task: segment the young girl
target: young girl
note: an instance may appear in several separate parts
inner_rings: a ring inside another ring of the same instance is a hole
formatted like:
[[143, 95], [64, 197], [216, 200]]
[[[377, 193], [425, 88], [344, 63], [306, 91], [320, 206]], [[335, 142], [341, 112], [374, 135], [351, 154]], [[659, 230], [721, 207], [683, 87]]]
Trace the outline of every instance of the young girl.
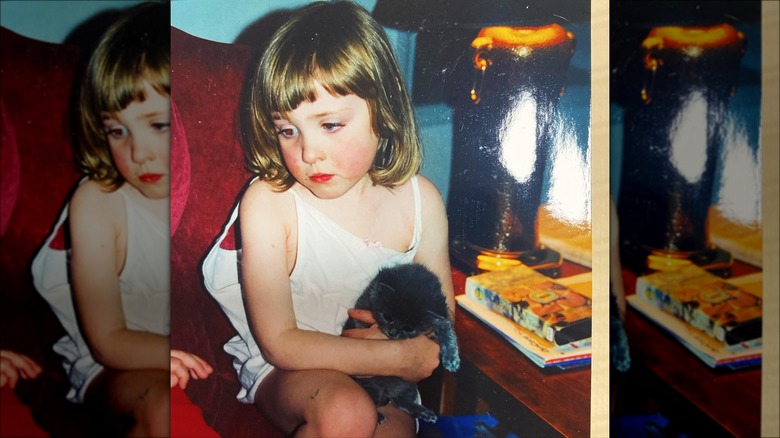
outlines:
[[256, 70], [251, 89], [252, 143], [246, 148], [249, 166], [259, 179], [247, 188], [239, 208], [242, 255], [240, 266], [243, 297], [229, 283], [237, 277], [235, 263], [223, 265], [219, 238], [203, 265], [208, 288], [221, 304], [240, 334], [224, 346], [234, 357], [242, 388], [238, 399], [256, 404], [264, 415], [285, 433], [320, 436], [414, 436], [415, 420], [391, 405], [380, 409], [388, 421], [378, 426], [376, 406], [351, 376], [394, 375], [413, 382], [429, 376], [438, 364], [438, 344], [424, 336], [405, 341], [387, 340], [376, 328], [351, 331], [340, 337], [348, 313], [373, 324], [371, 316], [348, 310], [380, 267], [413, 262], [425, 264], [440, 277], [452, 313], [454, 309], [453, 290], [448, 254], [447, 221], [441, 196], [429, 180], [416, 175], [420, 167], [421, 151], [412, 108], [395, 59], [383, 29], [365, 10], [349, 2], [311, 4], [297, 12], [277, 31]]
[[[89, 61], [80, 91], [78, 137], [75, 146], [78, 168], [87, 176], [77, 188], [54, 230], [33, 262], [33, 274], [37, 289], [53, 308], [68, 334], [55, 344], [54, 350], [64, 357], [64, 366], [71, 384], [68, 400], [92, 404], [97, 409], [108, 409], [107, 417], [130, 436], [167, 436], [169, 432], [169, 391], [183, 364], [197, 363], [189, 372], [197, 377], [208, 376], [208, 367], [188, 359], [191, 355], [184, 353], [176, 357], [169, 351], [169, 213], [170, 63], [169, 8], [167, 4], [145, 4], [132, 9], [105, 32]], [[67, 219], [71, 247], [70, 257], [51, 243]], [[172, 361], [176, 366], [176, 376], [170, 371]]]

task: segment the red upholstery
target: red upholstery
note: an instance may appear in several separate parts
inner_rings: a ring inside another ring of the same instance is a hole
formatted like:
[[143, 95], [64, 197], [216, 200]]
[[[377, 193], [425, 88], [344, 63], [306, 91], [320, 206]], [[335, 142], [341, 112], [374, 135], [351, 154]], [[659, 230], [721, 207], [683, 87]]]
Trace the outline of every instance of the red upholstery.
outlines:
[[219, 438], [219, 434], [207, 425], [203, 419], [202, 414], [202, 410], [196, 405], [192, 403], [186, 393], [177, 386], [171, 389], [170, 413], [171, 417], [170, 434], [171, 438], [189, 438], [193, 437], [202, 438]]
[[0, 391], [0, 418], [4, 418], [0, 423], [0, 437], [19, 437], [23, 438], [48, 437], [49, 435], [38, 426], [35, 422], [28, 407], [21, 403], [9, 386], [4, 386]]
[[30, 268], [33, 257], [54, 224], [62, 207], [80, 177], [75, 169], [69, 135], [69, 103], [81, 50], [77, 47], [42, 42], [25, 37], [0, 27], [0, 97], [2, 109], [0, 125], [2, 144], [0, 151], [0, 207], [0, 333], [0, 348], [13, 350], [27, 355], [43, 366], [44, 372], [36, 380], [19, 382], [14, 393], [31, 409], [33, 416], [40, 426], [58, 436], [89, 436], [99, 426], [83, 407], [71, 404], [65, 400], [68, 384], [58, 355], [50, 347], [65, 333], [54, 314], [33, 287]]
[[211, 298], [202, 283], [201, 263], [208, 249], [221, 230], [240, 192], [250, 176], [245, 170], [237, 122], [237, 111], [251, 49], [245, 46], [218, 43], [202, 39], [171, 28], [173, 121], [171, 167], [173, 172], [171, 206], [172, 230], [171, 257], [172, 311], [171, 319], [172, 347], [192, 352], [202, 357], [215, 367], [214, 373], [209, 379], [189, 382], [186, 392], [190, 399], [203, 410], [203, 419], [222, 436], [280, 436], [253, 406], [236, 401], [239, 385], [230, 358], [221, 347], [235, 332], [215, 301]]

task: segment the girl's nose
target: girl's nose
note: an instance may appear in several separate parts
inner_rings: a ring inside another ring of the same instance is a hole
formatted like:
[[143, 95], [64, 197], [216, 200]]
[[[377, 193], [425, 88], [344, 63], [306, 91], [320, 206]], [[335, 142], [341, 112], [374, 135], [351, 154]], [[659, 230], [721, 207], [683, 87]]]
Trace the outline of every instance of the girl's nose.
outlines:
[[132, 149], [132, 160], [136, 163], [141, 164], [149, 160], [153, 160], [156, 156], [153, 149], [150, 145], [148, 141], [139, 141], [139, 139], [134, 139]]
[[302, 144], [302, 159], [306, 164], [311, 164], [324, 159], [325, 157], [325, 153], [322, 147], [318, 143], [315, 139], [303, 137]]

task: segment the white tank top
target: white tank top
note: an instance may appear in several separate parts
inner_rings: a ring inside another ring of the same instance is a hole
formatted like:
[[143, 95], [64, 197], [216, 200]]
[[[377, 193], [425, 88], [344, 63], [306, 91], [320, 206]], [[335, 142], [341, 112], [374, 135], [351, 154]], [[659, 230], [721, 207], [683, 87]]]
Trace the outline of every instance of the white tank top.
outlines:
[[[408, 250], [402, 253], [382, 247], [380, 243], [367, 241], [351, 234], [314, 207], [307, 203], [291, 190], [286, 191], [294, 197], [297, 215], [298, 241], [296, 264], [290, 278], [294, 310], [298, 328], [339, 335], [348, 317], [347, 312], [379, 270], [383, 267], [412, 262], [418, 250], [422, 232], [421, 200], [417, 178], [411, 180], [414, 196], [414, 231]], [[273, 368], [265, 361], [250, 331], [238, 281], [238, 251], [219, 248], [221, 243], [237, 216], [238, 206], [236, 206], [231, 218], [204, 261], [204, 276], [207, 289], [220, 304], [239, 334], [225, 344], [225, 351], [234, 356], [233, 363], [242, 386], [237, 398], [246, 403], [253, 403], [256, 390], [262, 380]]]
[[[170, 241], [168, 224], [156, 217], [152, 213], [133, 202], [122, 186], [118, 190], [124, 199], [127, 218], [127, 251], [125, 265], [119, 277], [122, 304], [127, 328], [164, 335], [170, 334]], [[54, 351], [63, 356], [63, 364], [71, 384], [71, 389], [67, 395], [68, 400], [81, 403], [89, 383], [104, 367], [95, 362], [79, 329], [68, 280], [68, 261], [69, 251], [51, 248], [51, 243], [67, 219], [68, 205], [66, 205], [53, 231], [33, 261], [32, 272], [35, 287], [52, 308], [67, 333], [53, 347]]]

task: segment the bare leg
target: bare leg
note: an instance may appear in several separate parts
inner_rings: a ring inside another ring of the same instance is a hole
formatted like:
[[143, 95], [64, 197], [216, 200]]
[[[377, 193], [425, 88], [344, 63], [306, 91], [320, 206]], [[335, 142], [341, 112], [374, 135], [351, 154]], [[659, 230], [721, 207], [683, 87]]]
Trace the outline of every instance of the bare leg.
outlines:
[[122, 371], [106, 370], [91, 383], [86, 396], [86, 402], [95, 406], [99, 409], [108, 409], [107, 414], [119, 421], [129, 421], [130, 426], [126, 436], [165, 437], [170, 434], [170, 395], [169, 382], [170, 376], [168, 372], [157, 370], [142, 370]]
[[401, 437], [412, 437], [416, 436], [417, 423], [413, 417], [391, 405], [387, 405], [379, 409], [381, 413], [385, 416], [385, 422], [377, 427], [374, 437], [379, 438], [388, 437], [392, 438]]
[[286, 433], [301, 437], [312, 436], [333, 436], [370, 437], [379, 432], [387, 430], [389, 436], [402, 436], [394, 432], [395, 426], [404, 424], [399, 414], [407, 417], [414, 436], [414, 421], [403, 413], [393, 408], [388, 413], [388, 423], [377, 428], [377, 410], [373, 402], [363, 388], [349, 376], [340, 372], [324, 370], [288, 371], [276, 369], [264, 379], [257, 392], [256, 404], [265, 417]]

